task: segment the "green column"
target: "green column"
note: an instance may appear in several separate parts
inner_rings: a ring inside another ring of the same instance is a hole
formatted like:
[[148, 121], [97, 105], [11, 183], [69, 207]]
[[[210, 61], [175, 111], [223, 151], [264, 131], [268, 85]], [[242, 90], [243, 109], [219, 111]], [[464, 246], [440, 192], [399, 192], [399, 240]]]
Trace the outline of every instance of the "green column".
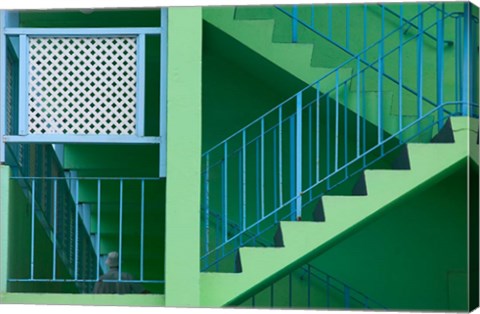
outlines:
[[10, 168], [7, 166], [0, 166], [0, 258], [0, 304], [1, 302], [1, 294], [2, 294], [7, 292], [8, 262], [8, 237], [9, 233], [8, 229], [9, 217], [9, 188]]
[[167, 179], [166, 202], [166, 282], [165, 297], [167, 306], [193, 307], [199, 305], [200, 291], [199, 279], [200, 275], [200, 235], [201, 129], [201, 63], [202, 41], [202, 16], [200, 7], [192, 8], [170, 8], [168, 15], [168, 61], [167, 132], [168, 136], [167, 147]]

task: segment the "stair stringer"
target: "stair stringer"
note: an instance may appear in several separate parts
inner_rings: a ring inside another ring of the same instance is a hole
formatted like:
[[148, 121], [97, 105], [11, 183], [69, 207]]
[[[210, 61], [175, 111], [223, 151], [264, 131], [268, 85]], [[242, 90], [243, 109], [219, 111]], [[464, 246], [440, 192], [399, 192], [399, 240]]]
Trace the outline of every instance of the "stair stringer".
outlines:
[[265, 248], [245, 247], [240, 249], [240, 255], [242, 262], [242, 273], [201, 273], [201, 306], [213, 307], [229, 305], [237, 302], [268, 285], [297, 267], [305, 263], [353, 232], [380, 215], [392, 203], [417, 189], [434, 183], [446, 176], [469, 157], [468, 152], [469, 139], [477, 134], [468, 128], [468, 118], [452, 118], [452, 126], [455, 137], [455, 143], [447, 143], [407, 144], [409, 155], [411, 170], [366, 170], [365, 174], [368, 196], [326, 196], [322, 197], [325, 214], [325, 222], [280, 222], [284, 247]]

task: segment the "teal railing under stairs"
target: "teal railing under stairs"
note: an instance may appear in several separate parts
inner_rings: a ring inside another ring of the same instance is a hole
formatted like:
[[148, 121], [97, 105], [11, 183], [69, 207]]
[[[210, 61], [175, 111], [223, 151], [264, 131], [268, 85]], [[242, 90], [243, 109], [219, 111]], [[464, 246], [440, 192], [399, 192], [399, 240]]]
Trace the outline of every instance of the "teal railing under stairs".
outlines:
[[266, 308], [313, 308], [348, 309], [352, 308], [357, 309], [365, 309], [388, 310], [385, 306], [368, 296], [340, 280], [328, 274], [311, 264], [306, 264], [299, 267], [270, 285], [266, 288], [252, 296], [241, 304], [240, 307]]
[[[33, 292], [92, 293], [96, 282], [107, 270], [105, 263], [107, 248], [115, 248], [119, 254], [119, 271], [125, 270], [133, 275], [133, 279], [120, 279], [124, 283], [139, 283], [153, 292], [163, 291], [165, 282], [162, 274], [145, 265], [146, 259], [162, 263], [162, 253], [149, 247], [148, 243], [153, 238], [160, 238], [161, 231], [151, 218], [158, 209], [159, 200], [157, 196], [160, 182], [160, 178], [78, 177], [74, 171], [64, 171], [53, 145], [7, 144], [7, 163], [12, 166], [11, 186], [18, 186], [21, 190], [26, 203], [26, 225], [17, 226], [26, 230], [23, 241], [26, 245], [15, 247], [15, 255], [28, 257], [17, 261], [16, 267], [9, 272], [9, 292]], [[136, 242], [135, 255], [125, 249], [132, 242]], [[20, 196], [16, 201], [16, 206], [21, 206]]]
[[[380, 7], [382, 26], [388, 13], [398, 26], [388, 32], [381, 30], [381, 38], [354, 52], [350, 51], [356, 38], [349, 37], [350, 43], [335, 43], [333, 39], [300, 18], [303, 14], [294, 15], [295, 8], [281, 10], [292, 17], [292, 28], [303, 27], [317, 35], [330, 40], [333, 48], [346, 50], [350, 57], [328, 73], [226, 139], [202, 154], [202, 250], [201, 263], [203, 271], [233, 271], [234, 256], [239, 247], [253, 245], [259, 236], [273, 235], [278, 222], [282, 220], [306, 220], [321, 196], [358, 175], [365, 169], [388, 159], [388, 155], [410, 141], [429, 142], [450, 116], [461, 115], [478, 116], [478, 90], [469, 86], [478, 86], [478, 73], [472, 70], [478, 67], [478, 19], [472, 15], [471, 5], [466, 3], [462, 12], [448, 12], [442, 4], [419, 6], [418, 11], [406, 20], [400, 8], [398, 15], [387, 12], [387, 7]], [[340, 75], [340, 69], [351, 69], [351, 75], [344, 77]], [[408, 26], [416, 31], [406, 37], [405, 32]], [[444, 39], [444, 33], [453, 34], [455, 38]], [[301, 31], [295, 41], [302, 42]], [[315, 8], [314, 13], [323, 8]]]

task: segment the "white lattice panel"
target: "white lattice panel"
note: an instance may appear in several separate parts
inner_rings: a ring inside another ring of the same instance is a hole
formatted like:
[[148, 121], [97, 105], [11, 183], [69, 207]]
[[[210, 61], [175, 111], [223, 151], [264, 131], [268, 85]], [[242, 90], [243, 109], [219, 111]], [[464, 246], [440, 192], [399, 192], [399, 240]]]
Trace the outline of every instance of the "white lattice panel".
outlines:
[[137, 46], [135, 37], [31, 37], [29, 41], [29, 134], [97, 134], [130, 135], [135, 134], [136, 124], [136, 100]]

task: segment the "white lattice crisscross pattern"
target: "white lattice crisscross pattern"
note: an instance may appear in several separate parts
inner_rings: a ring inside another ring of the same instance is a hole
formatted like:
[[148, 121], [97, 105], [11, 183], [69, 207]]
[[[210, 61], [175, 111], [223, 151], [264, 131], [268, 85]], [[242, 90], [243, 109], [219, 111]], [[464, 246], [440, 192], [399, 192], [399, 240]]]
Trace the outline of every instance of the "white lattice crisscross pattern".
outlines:
[[129, 135], [135, 134], [136, 124], [136, 118], [137, 46], [135, 37], [31, 37], [29, 41], [29, 134], [96, 134]]

